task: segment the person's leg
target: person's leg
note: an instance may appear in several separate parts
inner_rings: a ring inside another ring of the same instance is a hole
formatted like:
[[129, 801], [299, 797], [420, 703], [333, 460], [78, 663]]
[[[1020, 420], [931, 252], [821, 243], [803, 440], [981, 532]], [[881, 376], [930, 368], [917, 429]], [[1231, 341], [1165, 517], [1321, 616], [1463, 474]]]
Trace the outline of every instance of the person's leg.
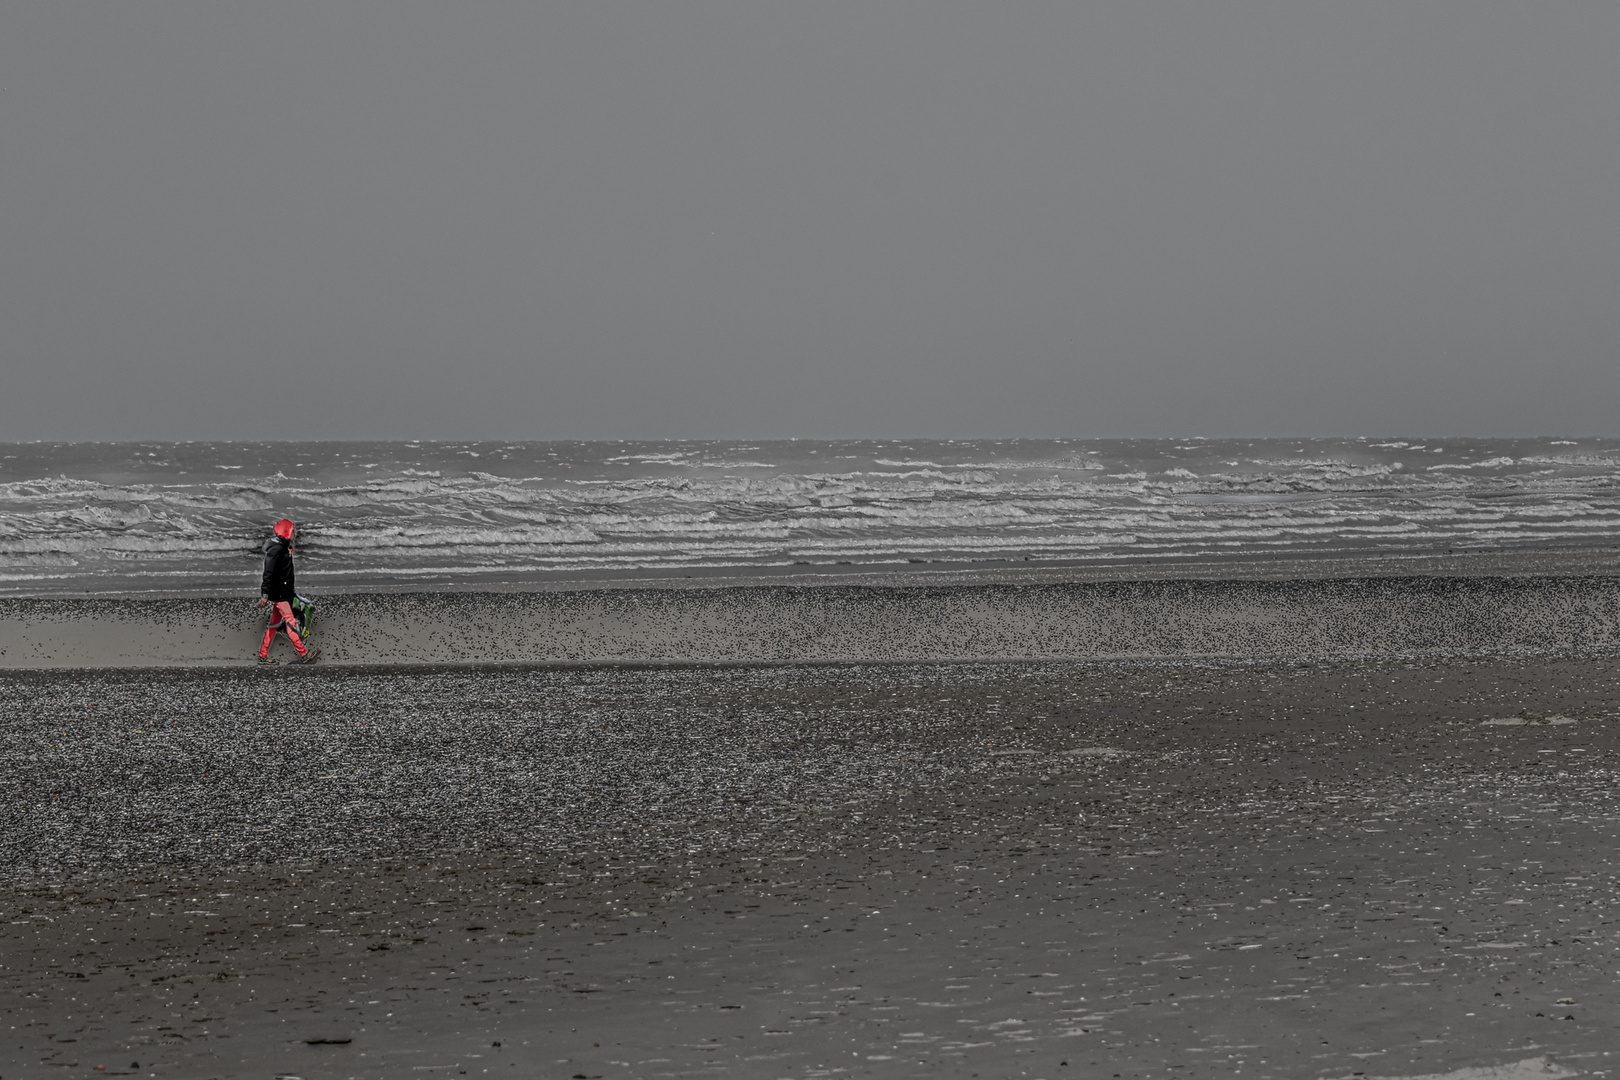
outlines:
[[285, 621], [278, 605], [272, 605], [270, 609], [270, 616], [258, 656], [262, 659], [267, 657], [270, 646], [273, 642], [277, 630], [283, 626]]
[[287, 635], [300, 657], [306, 654], [306, 647], [296, 630], [296, 620], [289, 602], [282, 601], [275, 604], [275, 608], [283, 624]]

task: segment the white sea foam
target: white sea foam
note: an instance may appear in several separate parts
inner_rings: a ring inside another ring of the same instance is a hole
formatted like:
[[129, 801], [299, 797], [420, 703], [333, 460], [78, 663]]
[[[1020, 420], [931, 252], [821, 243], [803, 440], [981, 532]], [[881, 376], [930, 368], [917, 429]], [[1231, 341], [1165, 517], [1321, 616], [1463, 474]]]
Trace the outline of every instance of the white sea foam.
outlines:
[[[1620, 543], [1620, 447], [1596, 442], [1567, 453], [1564, 440], [1481, 440], [1432, 448], [1407, 441], [1209, 441], [1193, 443], [1097, 442], [670, 444], [322, 444], [20, 447], [0, 465], [0, 581], [43, 589], [92, 587], [97, 580], [137, 576], [241, 583], [254, 577], [269, 522], [288, 515], [301, 523], [300, 571], [341, 579], [538, 571], [903, 563], [907, 560], [1065, 559], [1077, 562], [1252, 553], [1299, 558]], [[1421, 466], [1403, 463], [1421, 449]]]

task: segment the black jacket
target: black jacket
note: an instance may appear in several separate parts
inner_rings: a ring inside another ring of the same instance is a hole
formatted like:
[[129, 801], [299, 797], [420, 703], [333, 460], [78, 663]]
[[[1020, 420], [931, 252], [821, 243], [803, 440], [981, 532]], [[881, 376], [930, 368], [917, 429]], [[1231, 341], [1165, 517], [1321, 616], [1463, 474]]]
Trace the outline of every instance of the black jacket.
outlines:
[[285, 601], [290, 602], [295, 598], [294, 563], [288, 542], [276, 536], [267, 544], [261, 588], [261, 593], [273, 603]]

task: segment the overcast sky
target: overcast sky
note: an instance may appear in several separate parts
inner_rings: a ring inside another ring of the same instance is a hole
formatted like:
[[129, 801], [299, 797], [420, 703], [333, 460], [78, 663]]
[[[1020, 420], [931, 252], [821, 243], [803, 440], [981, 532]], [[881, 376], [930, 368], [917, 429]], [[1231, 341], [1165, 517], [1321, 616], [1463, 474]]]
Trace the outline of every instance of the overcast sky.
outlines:
[[7, 1], [0, 26], [0, 439], [248, 438], [522, 438], [1620, 433], [1620, 4], [1459, 2], [1089, 3], [808, 2], [78, 3]]

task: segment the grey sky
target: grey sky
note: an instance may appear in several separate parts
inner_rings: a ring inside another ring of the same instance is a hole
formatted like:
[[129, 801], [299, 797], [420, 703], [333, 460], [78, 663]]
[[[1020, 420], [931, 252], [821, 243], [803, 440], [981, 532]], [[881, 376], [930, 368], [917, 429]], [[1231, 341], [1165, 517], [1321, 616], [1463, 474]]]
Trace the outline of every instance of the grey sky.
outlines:
[[913, 2], [131, 3], [7, 2], [0, 20], [0, 439], [489, 437], [524, 438], [1620, 432], [1620, 4], [1126, 2], [1113, 5]]

